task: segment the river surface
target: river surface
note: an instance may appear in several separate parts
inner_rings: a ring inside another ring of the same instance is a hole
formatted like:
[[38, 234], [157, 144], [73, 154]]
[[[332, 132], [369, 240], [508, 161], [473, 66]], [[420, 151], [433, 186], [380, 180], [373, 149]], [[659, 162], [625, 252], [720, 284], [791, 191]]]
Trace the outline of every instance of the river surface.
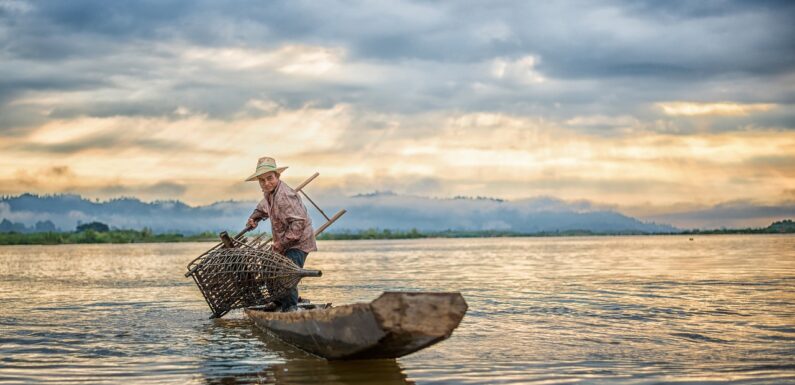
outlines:
[[320, 251], [310, 254], [306, 266], [323, 270], [323, 278], [305, 278], [300, 286], [302, 297], [339, 304], [372, 300], [385, 290], [462, 292], [470, 310], [450, 339], [407, 357], [382, 361], [330, 362], [313, 357], [256, 330], [240, 311], [209, 321], [209, 309], [191, 279], [183, 277], [186, 264], [212, 244], [201, 243], [106, 245], [0, 246], [0, 384], [10, 383], [166, 383], [225, 384], [248, 383], [306, 384], [488, 384], [535, 383], [544, 384], [759, 383], [795, 383], [795, 236], [748, 235], [742, 236], [657, 236], [402, 240], [396, 241], [320, 241]]

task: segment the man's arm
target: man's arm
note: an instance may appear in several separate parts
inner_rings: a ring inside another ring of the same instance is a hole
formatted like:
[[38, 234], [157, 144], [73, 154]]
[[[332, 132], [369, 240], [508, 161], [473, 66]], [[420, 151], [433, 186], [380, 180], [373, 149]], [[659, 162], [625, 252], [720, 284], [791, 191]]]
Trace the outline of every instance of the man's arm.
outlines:
[[257, 228], [257, 223], [262, 220], [268, 219], [268, 215], [266, 211], [263, 206], [263, 202], [261, 201], [254, 210], [247, 221], [247, 227], [253, 228]]

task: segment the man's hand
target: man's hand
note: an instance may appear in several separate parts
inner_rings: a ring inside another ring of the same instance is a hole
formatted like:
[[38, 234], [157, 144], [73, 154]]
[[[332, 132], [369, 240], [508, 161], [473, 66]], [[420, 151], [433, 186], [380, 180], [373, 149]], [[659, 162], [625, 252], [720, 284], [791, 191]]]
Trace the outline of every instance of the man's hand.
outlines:
[[274, 240], [272, 243], [272, 249], [276, 252], [280, 254], [284, 253], [283, 252], [282, 248], [281, 250], [281, 245], [278, 241]]
[[257, 227], [258, 222], [251, 218], [249, 218], [246, 223], [246, 226], [249, 228], [253, 229]]

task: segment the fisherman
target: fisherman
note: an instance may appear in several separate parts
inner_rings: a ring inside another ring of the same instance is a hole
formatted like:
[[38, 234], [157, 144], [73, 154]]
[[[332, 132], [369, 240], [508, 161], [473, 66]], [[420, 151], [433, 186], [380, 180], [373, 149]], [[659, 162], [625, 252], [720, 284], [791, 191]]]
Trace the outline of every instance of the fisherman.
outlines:
[[[285, 256], [301, 267], [303, 267], [308, 254], [317, 250], [312, 224], [306, 208], [297, 192], [280, 180], [280, 174], [289, 167], [277, 167], [275, 159], [270, 157], [263, 157], [258, 160], [255, 172], [245, 181], [258, 180], [261, 189], [265, 197], [259, 202], [246, 224], [248, 228], [255, 229], [260, 220], [270, 219], [272, 230], [272, 250]], [[284, 311], [290, 311], [295, 310], [299, 298], [297, 288], [293, 287], [287, 295], [278, 299], [274, 303], [277, 309]]]

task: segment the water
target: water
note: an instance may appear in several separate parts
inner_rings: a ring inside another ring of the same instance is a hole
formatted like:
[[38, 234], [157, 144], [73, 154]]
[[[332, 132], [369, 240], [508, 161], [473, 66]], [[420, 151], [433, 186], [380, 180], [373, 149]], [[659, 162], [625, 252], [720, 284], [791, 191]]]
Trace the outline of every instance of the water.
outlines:
[[370, 362], [329, 362], [313, 357], [256, 330], [240, 311], [214, 321], [208, 319], [209, 310], [191, 280], [183, 277], [186, 264], [211, 244], [76, 245], [0, 247], [0, 383], [207, 383], [211, 384], [264, 383], [300, 384], [559, 383], [645, 384], [654, 383], [795, 383], [795, 236], [699, 236], [621, 237], [462, 239], [387, 241], [320, 242], [321, 251], [310, 254], [306, 267], [322, 269], [324, 277], [304, 279], [301, 296], [339, 304], [372, 300], [385, 290], [461, 291], [470, 305], [468, 314], [449, 340], [401, 359]]

